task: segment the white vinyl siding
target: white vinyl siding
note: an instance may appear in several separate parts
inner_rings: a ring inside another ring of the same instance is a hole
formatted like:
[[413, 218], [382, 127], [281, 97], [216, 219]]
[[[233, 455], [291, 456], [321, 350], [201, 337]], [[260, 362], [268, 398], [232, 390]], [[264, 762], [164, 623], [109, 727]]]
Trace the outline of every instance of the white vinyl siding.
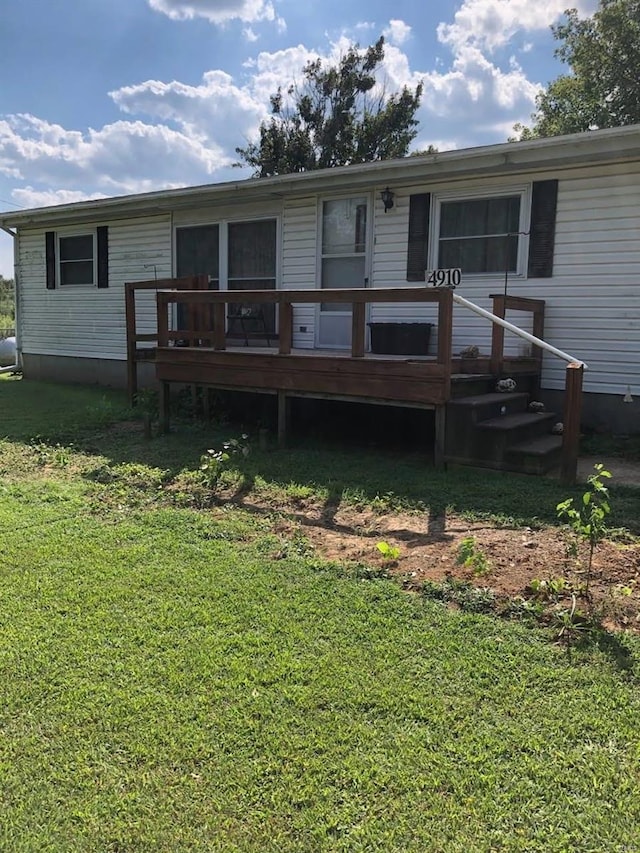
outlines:
[[[546, 340], [586, 362], [585, 391], [623, 395], [628, 385], [640, 398], [640, 162], [615, 166], [598, 166], [562, 171], [547, 170], [513, 175], [513, 187], [520, 188], [539, 180], [559, 179], [553, 278], [509, 278], [508, 293], [546, 300]], [[250, 203], [174, 211], [173, 218], [168, 214], [108, 222], [97, 220], [77, 229], [94, 231], [101, 223], [109, 226], [109, 288], [46, 288], [45, 232], [54, 228], [20, 228], [18, 266], [22, 348], [26, 354], [125, 359], [124, 282], [172, 276], [172, 226], [280, 217], [279, 287], [313, 290], [318, 286], [318, 193], [307, 194], [255, 204]], [[456, 194], [497, 191], [501, 195], [511, 184], [504, 176], [427, 182], [416, 179], [394, 187], [395, 206], [385, 214], [380, 199], [381, 186], [359, 184], [353, 195], [372, 192], [373, 238], [371, 273], [372, 287], [409, 287], [406, 277], [409, 198], [415, 193]], [[490, 352], [491, 324], [466, 310], [455, 307], [453, 353], [472, 343], [486, 353]], [[378, 305], [371, 308], [371, 321], [436, 322], [436, 306], [422, 305]], [[458, 292], [490, 310], [489, 294], [504, 291], [504, 275], [464, 278]], [[293, 346], [311, 348], [314, 344], [316, 305], [295, 305]], [[565, 364], [551, 356], [544, 356], [543, 388], [563, 389]], [[155, 297], [150, 293], [137, 295], [140, 331], [155, 330]], [[507, 334], [507, 348], [514, 353], [520, 352], [520, 341]], [[525, 323], [525, 315], [512, 314], [511, 319]], [[345, 176], [344, 192], [350, 191]]]
[[[623, 394], [629, 384], [634, 394], [640, 394], [640, 164], [594, 168], [575, 171], [517, 176], [514, 186], [558, 177], [559, 183], [553, 278], [508, 278], [509, 294], [546, 300], [545, 337], [552, 344], [588, 363], [584, 384], [587, 392]], [[376, 202], [373, 282], [375, 287], [412, 286], [406, 280], [406, 256], [410, 194], [422, 192], [446, 192], [451, 186], [432, 184], [397, 189], [394, 209], [385, 215], [381, 203]], [[475, 343], [484, 353], [491, 352], [491, 324], [464, 309], [454, 305], [453, 353]], [[504, 292], [504, 275], [464, 278], [457, 292], [487, 309], [492, 309], [489, 294]], [[436, 322], [436, 307], [373, 305], [372, 321]], [[543, 388], [564, 389], [565, 362], [545, 354], [542, 382]], [[456, 195], [481, 188], [490, 193], [493, 186], [503, 189], [507, 185], [504, 179], [468, 181], [455, 188]], [[507, 318], [531, 332], [529, 315], [511, 312]], [[509, 352], [519, 354], [522, 345], [520, 340], [506, 332], [505, 344]]]
[[[92, 223], [87, 230], [93, 232], [98, 225], [105, 224], [109, 226], [109, 287], [104, 289], [79, 287], [59, 287], [54, 290], [46, 290], [45, 241], [45, 229], [20, 231], [18, 271], [20, 286], [21, 345], [24, 353], [124, 360], [126, 356], [126, 337], [124, 291], [124, 282], [167, 277], [171, 276], [171, 225], [169, 215], [121, 221]], [[156, 329], [155, 296], [153, 292], [140, 293], [136, 296], [138, 331], [150, 333]]]
[[[282, 236], [282, 289], [311, 290], [316, 289], [317, 264], [317, 199], [313, 197], [285, 201], [284, 206]], [[293, 338], [294, 347], [313, 348], [316, 311], [315, 304], [294, 305]]]

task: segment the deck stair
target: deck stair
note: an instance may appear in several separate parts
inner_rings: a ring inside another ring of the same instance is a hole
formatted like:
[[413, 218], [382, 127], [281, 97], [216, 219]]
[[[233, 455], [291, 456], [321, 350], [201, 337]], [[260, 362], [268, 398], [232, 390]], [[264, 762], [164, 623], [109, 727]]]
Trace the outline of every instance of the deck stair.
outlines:
[[445, 460], [450, 463], [536, 474], [544, 473], [559, 465], [562, 442], [561, 436], [551, 435], [551, 429], [558, 419], [556, 414], [549, 412], [532, 412], [528, 410], [530, 395], [523, 391], [503, 393], [491, 391], [496, 379], [483, 377], [486, 383], [486, 392], [462, 396], [453, 396], [447, 407], [447, 419]]

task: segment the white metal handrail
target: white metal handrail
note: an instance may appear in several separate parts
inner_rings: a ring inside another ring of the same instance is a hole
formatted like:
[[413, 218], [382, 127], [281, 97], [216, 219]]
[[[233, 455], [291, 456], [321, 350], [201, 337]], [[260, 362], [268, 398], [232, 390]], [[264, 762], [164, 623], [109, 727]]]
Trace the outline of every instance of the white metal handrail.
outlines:
[[574, 357], [557, 348], [545, 341], [525, 331], [459, 295], [455, 293], [452, 293], [453, 301], [496, 324], [501, 326], [529, 342], [568, 362], [581, 365], [584, 369], [588, 369], [588, 365], [580, 359]]

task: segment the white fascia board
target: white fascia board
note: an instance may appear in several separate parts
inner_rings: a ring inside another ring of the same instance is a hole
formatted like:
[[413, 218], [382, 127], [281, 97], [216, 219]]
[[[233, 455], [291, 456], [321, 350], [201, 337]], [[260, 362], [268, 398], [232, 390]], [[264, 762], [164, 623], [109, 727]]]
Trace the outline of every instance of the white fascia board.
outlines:
[[388, 184], [395, 187], [409, 183], [487, 175], [512, 175], [534, 170], [566, 169], [586, 165], [640, 160], [640, 124], [626, 127], [518, 142], [493, 145], [300, 173], [152, 192], [0, 214], [0, 227], [59, 226], [65, 224], [153, 215], [199, 205], [244, 203], [310, 193], [326, 192], [338, 187], [345, 189]]

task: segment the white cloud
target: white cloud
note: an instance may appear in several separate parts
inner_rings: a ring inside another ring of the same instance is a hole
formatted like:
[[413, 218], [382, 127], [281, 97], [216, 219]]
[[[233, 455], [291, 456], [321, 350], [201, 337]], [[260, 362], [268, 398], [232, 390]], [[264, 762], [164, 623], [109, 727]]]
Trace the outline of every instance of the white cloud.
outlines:
[[357, 31], [361, 31], [365, 32], [370, 31], [377, 28], [376, 22], [371, 21], [361, 21], [356, 23], [353, 29]]
[[148, 125], [139, 121], [133, 122], [119, 121], [97, 130], [90, 129], [87, 133], [65, 129], [27, 114], [7, 116], [0, 124], [0, 162], [3, 172], [19, 173], [22, 180], [28, 181], [30, 186], [42, 184], [46, 188], [77, 191], [80, 186], [83, 193], [107, 194], [130, 193], [200, 182], [211, 178], [216, 172], [230, 165], [233, 160], [218, 146], [208, 145], [163, 125]]
[[[561, 15], [567, 7], [567, 0], [465, 0], [456, 12], [452, 24], [442, 23], [438, 26], [438, 37], [441, 42], [448, 45], [456, 52], [465, 46], [470, 45], [490, 52], [507, 44], [518, 31], [526, 31], [547, 30]], [[582, 0], [575, 5], [585, 11], [594, 5], [594, 0]]]
[[254, 42], [258, 40], [258, 36], [250, 26], [246, 27], [242, 31], [245, 38], [248, 42]]
[[401, 20], [395, 19], [391, 19], [388, 26], [383, 30], [383, 34], [388, 42], [399, 46], [406, 42], [411, 33], [411, 27]]
[[14, 190], [12, 195], [20, 205], [26, 208], [52, 206], [91, 200], [95, 200], [107, 197], [104, 193], [86, 193], [82, 191], [74, 190], [37, 190], [30, 186]]
[[249, 88], [238, 86], [230, 75], [220, 69], [204, 73], [201, 85], [193, 86], [175, 81], [168, 83], [152, 80], [111, 92], [110, 96], [123, 112], [134, 115], [142, 114], [167, 122], [175, 122], [179, 128], [188, 138], [208, 146], [215, 146], [224, 151], [232, 151], [246, 137], [256, 133], [261, 120], [267, 116], [268, 97], [257, 97]]
[[264, 20], [272, 21], [276, 18], [273, 4], [267, 0], [148, 0], [151, 8], [166, 15], [174, 20], [189, 20], [198, 17], [204, 18], [215, 24], [223, 24], [231, 20], [236, 19], [245, 22], [254, 22]]

